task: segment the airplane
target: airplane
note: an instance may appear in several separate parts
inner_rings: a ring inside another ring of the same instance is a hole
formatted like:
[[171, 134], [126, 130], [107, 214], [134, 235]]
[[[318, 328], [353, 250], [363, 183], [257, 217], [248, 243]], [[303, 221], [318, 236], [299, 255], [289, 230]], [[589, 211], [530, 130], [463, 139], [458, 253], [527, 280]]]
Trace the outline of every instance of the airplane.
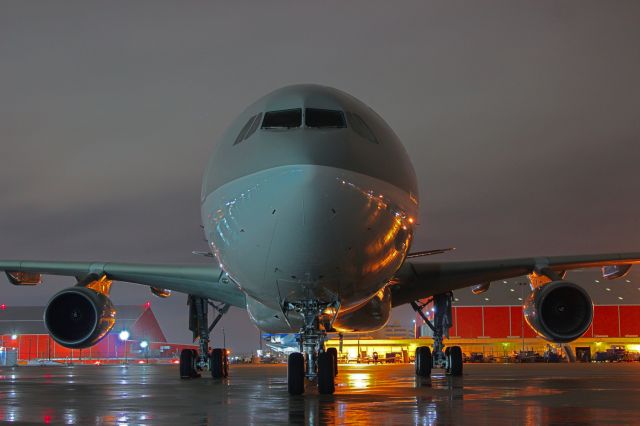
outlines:
[[[406, 303], [422, 313], [420, 300], [430, 299], [436, 308], [433, 324], [426, 319], [434, 331], [433, 348], [424, 345], [416, 349], [415, 366], [417, 376], [429, 376], [433, 367], [444, 368], [448, 375], [462, 375], [463, 355], [459, 346], [444, 347], [443, 339], [451, 322], [452, 291], [468, 287], [479, 293], [486, 290], [491, 282], [528, 274], [532, 291], [523, 304], [526, 320], [539, 335], [552, 342], [567, 343], [583, 335], [593, 320], [593, 301], [583, 288], [564, 279], [568, 270], [600, 266], [605, 279], [623, 278], [633, 264], [640, 263], [640, 252], [472, 261], [433, 262], [423, 259], [447, 250], [410, 252], [419, 212], [418, 182], [408, 154], [390, 126], [367, 105], [343, 91], [319, 85], [291, 85], [274, 91], [257, 100], [238, 116], [219, 141], [205, 171], [201, 191], [201, 220], [209, 252], [199, 253], [213, 259], [207, 265], [160, 265], [127, 263], [0, 260], [0, 268], [14, 285], [40, 284], [43, 275], [70, 276], [76, 284], [55, 294], [45, 307], [44, 322], [53, 340], [69, 348], [84, 348], [95, 344], [113, 328], [117, 314], [109, 298], [112, 281], [146, 285], [159, 297], [168, 297], [172, 291], [188, 294], [190, 327], [199, 341], [199, 350], [184, 350], [180, 357], [180, 377], [195, 378], [208, 369], [214, 378], [229, 374], [225, 348], [209, 349], [209, 332], [230, 306], [244, 308], [255, 325], [266, 333], [298, 333], [300, 350], [289, 355], [287, 377], [289, 394], [302, 394], [309, 382], [322, 394], [334, 393], [337, 370], [336, 348], [324, 349], [327, 333], [367, 332], [385, 327], [392, 308]], [[211, 304], [219, 314], [210, 325], [207, 314]]]

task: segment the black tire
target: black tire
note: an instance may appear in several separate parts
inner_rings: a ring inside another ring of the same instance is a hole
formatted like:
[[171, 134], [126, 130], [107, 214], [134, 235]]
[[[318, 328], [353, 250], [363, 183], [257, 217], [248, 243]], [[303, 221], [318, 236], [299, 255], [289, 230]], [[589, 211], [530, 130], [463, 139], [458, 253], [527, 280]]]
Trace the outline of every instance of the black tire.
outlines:
[[317, 377], [318, 381], [318, 390], [320, 394], [333, 394], [335, 390], [335, 385], [334, 360], [331, 354], [327, 352], [321, 352], [318, 356], [317, 362], [318, 366], [318, 373]]
[[229, 359], [228, 352], [226, 348], [224, 348], [223, 351], [223, 377], [227, 378], [229, 375]]
[[337, 349], [332, 347], [327, 349], [327, 354], [328, 352], [331, 356], [333, 360], [334, 371], [334, 375], [337, 376], [338, 374], [338, 356]]
[[417, 347], [415, 351], [414, 363], [415, 367], [415, 374], [417, 375], [419, 374], [420, 358], [420, 354], [422, 351], [422, 346], [418, 347]]
[[288, 374], [287, 378], [288, 384], [288, 392], [292, 395], [300, 395], [304, 393], [304, 371], [305, 365], [303, 353], [296, 352], [290, 354], [288, 360]]
[[452, 376], [461, 376], [463, 371], [463, 358], [461, 348], [457, 346], [450, 347], [447, 359], [448, 370], [448, 374]]
[[431, 351], [429, 347], [424, 346], [420, 347], [416, 350], [416, 365], [417, 375], [421, 377], [429, 377], [431, 373], [432, 367], [432, 356]]
[[450, 363], [449, 361], [450, 347], [447, 346], [444, 351], [445, 359], [446, 360], [445, 367], [445, 374], [450, 374]]
[[180, 356], [180, 377], [183, 379], [199, 377], [195, 368], [196, 357], [193, 356], [193, 350], [189, 349], [182, 349]]
[[209, 359], [211, 375], [214, 378], [221, 378], [225, 377], [225, 362], [226, 350], [222, 348], [216, 348], [211, 351], [210, 360]]

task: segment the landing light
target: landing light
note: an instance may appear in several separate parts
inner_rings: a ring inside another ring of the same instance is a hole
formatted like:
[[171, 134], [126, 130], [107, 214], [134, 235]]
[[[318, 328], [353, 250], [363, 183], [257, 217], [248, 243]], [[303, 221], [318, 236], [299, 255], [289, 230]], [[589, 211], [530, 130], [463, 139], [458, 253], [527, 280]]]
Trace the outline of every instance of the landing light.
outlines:
[[129, 339], [130, 335], [130, 333], [126, 330], [122, 330], [119, 334], [119, 338], [121, 341], [125, 341]]

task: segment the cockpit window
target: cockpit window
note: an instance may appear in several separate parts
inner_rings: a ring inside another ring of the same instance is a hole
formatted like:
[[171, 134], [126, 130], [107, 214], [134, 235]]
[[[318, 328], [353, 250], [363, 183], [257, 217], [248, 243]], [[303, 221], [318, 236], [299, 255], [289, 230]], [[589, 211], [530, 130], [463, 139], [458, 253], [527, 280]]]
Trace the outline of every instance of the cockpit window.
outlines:
[[351, 128], [362, 137], [368, 140], [373, 143], [379, 143], [375, 135], [371, 129], [365, 122], [358, 114], [350, 112], [346, 114]]
[[265, 113], [262, 125], [262, 129], [288, 129], [301, 127], [302, 121], [302, 109], [289, 109], [287, 110], [271, 111]]
[[262, 113], [258, 113], [255, 117], [250, 127], [247, 131], [244, 137], [244, 139], [248, 139], [257, 129], [260, 124], [260, 122], [262, 118]]
[[243, 127], [235, 140], [234, 145], [235, 145], [250, 137], [256, 130], [259, 124], [262, 117], [262, 113], [252, 116]]
[[305, 124], [307, 127], [318, 128], [345, 128], [346, 124], [344, 115], [342, 111], [321, 109], [306, 108], [305, 113]]

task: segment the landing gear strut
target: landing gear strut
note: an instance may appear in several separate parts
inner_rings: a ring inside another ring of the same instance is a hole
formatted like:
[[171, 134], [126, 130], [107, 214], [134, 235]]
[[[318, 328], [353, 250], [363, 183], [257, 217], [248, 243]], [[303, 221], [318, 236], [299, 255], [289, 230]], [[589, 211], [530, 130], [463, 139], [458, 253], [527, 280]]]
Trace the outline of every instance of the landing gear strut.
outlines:
[[298, 302], [285, 304], [285, 311], [295, 311], [302, 315], [304, 324], [300, 331], [300, 351], [290, 355], [288, 361], [288, 388], [290, 393], [298, 395], [304, 393], [304, 380], [305, 376], [309, 381], [317, 380], [318, 389], [320, 394], [332, 394], [335, 390], [335, 376], [337, 372], [337, 351], [325, 350], [326, 333], [331, 330], [331, 325], [336, 316], [329, 317], [325, 313], [329, 308], [333, 308], [333, 312], [337, 313], [339, 307], [337, 303], [322, 303], [316, 300], [306, 300]]
[[[416, 366], [416, 374], [420, 376], [427, 377], [431, 371], [431, 367], [436, 368], [444, 368], [446, 373], [454, 376], [458, 376], [462, 375], [463, 363], [461, 348], [458, 346], [447, 347], [444, 352], [444, 337], [449, 337], [449, 330], [452, 325], [452, 315], [451, 311], [453, 296], [451, 292], [433, 296], [426, 303], [420, 304], [411, 301], [411, 305], [433, 332], [433, 349], [431, 352], [427, 346], [417, 348], [415, 360]], [[433, 302], [434, 321], [432, 323], [423, 312], [424, 307]], [[425, 363], [431, 362], [431, 366], [427, 368]]]
[[[189, 349], [183, 349], [180, 358], [180, 374], [181, 378], [195, 378], [200, 377], [199, 372], [209, 369], [213, 378], [227, 377], [228, 373], [228, 357], [226, 348], [216, 348], [209, 352], [210, 334], [222, 317], [229, 309], [229, 304], [217, 305], [207, 299], [189, 295], [188, 297], [189, 313], [189, 328], [193, 333], [194, 342], [197, 338], [199, 345], [199, 350]], [[208, 322], [208, 314], [209, 306], [219, 313], [210, 325]]]

